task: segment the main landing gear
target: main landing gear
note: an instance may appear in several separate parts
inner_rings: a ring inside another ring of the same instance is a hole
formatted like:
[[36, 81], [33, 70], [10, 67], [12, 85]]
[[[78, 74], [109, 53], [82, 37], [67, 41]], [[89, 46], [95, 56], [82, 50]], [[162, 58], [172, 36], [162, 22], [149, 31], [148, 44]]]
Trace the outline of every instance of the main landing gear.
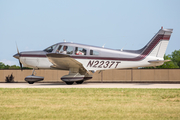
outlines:
[[76, 81], [77, 84], [81, 84], [85, 81], [81, 80], [83, 81]]
[[64, 82], [68, 85], [72, 85], [74, 82], [74, 81], [72, 82]]
[[[72, 85], [74, 82], [75, 81], [70, 81], [66, 82], [68, 81], [64, 82], [68, 85]], [[79, 81], [76, 81], [76, 84], [81, 84], [85, 81], [83, 80]]]

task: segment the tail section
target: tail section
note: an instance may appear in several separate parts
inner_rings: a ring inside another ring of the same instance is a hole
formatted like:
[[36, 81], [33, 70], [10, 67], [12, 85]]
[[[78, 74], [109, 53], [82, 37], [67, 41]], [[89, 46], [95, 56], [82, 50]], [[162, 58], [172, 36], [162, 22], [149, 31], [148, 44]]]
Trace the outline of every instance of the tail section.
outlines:
[[161, 28], [157, 33], [151, 40], [143, 49], [141, 55], [144, 56], [148, 56], [146, 55], [160, 58], [163, 58], [164, 55], [168, 44], [169, 42], [170, 37], [173, 30], [174, 29], [165, 29]]

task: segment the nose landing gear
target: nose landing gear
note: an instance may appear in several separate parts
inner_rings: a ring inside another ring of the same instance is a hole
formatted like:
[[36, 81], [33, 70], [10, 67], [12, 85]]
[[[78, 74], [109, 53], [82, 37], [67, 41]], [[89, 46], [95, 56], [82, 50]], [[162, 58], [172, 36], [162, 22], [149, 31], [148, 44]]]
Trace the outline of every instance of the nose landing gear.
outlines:
[[34, 72], [35, 74], [35, 70], [33, 69], [32, 75], [25, 77], [25, 81], [29, 83], [30, 84], [34, 84], [32, 83], [40, 81], [44, 80], [44, 77], [39, 76], [35, 76]]

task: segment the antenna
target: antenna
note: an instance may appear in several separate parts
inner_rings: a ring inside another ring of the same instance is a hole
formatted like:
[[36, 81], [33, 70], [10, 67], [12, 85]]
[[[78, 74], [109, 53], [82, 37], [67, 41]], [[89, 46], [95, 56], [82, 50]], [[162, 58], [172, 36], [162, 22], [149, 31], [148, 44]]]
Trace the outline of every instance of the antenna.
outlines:
[[101, 47], [104, 48], [105, 44]]
[[122, 50], [120, 51], [122, 51], [124, 50], [122, 49], [126, 46], [127, 42], [124, 47], [120, 49]]

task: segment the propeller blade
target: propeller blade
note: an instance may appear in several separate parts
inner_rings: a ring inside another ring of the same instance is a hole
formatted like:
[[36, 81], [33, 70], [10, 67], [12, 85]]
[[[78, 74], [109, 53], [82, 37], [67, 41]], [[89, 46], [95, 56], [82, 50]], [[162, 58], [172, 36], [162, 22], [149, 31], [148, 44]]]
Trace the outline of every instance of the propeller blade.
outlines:
[[17, 44], [16, 42], [16, 44], [17, 52], [19, 56], [18, 58], [21, 70], [22, 71], [23, 70], [22, 63], [20, 61], [20, 55], [19, 50]]
[[19, 54], [19, 52], [18, 47], [16, 42], [17, 53]]
[[19, 65], [20, 63], [21, 72], [23, 70], [22, 65], [22, 64], [19, 59]]

